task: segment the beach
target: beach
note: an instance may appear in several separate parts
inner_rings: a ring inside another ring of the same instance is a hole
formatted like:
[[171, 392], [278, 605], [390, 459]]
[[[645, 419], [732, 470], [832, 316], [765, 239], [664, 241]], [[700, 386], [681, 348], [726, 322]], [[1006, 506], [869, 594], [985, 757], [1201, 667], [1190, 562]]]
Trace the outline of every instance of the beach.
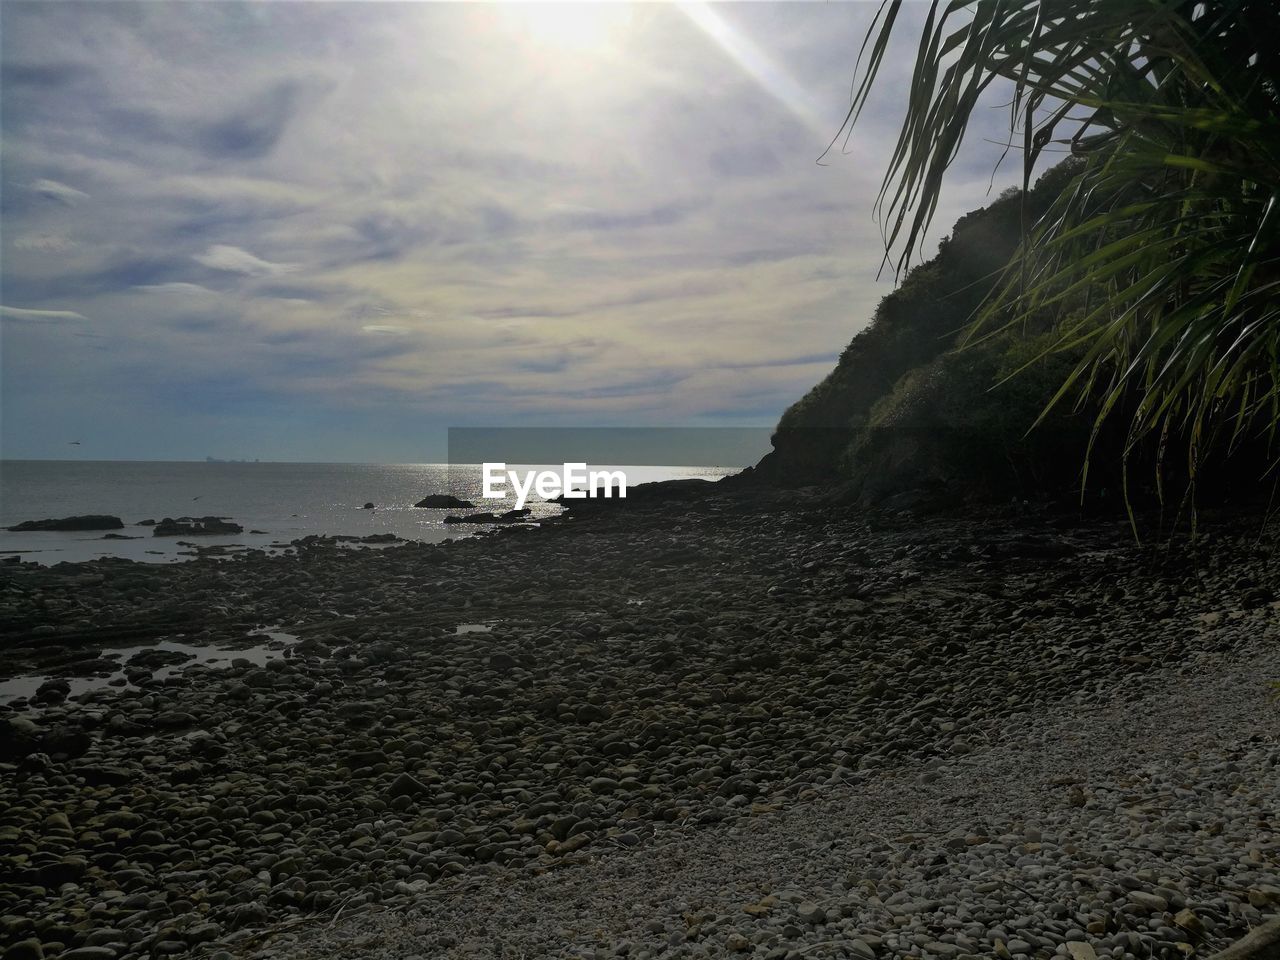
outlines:
[[[160, 955], [615, 956], [1091, 956], [1172, 956], [1232, 941], [1276, 908], [1277, 713], [1267, 686], [1277, 615], [1270, 547], [1257, 518], [1204, 517], [1199, 535], [1143, 548], [1120, 518], [1090, 521], [1042, 508], [972, 511], [963, 518], [856, 512], [805, 495], [735, 490], [677, 501], [643, 500], [454, 542], [356, 550], [314, 539], [285, 554], [156, 566], [122, 562], [2, 568], [5, 675], [55, 677], [3, 716], [1, 804], [8, 859], [0, 892], [0, 932], [14, 956], [136, 957]], [[1142, 853], [1106, 854], [1123, 836], [1102, 821], [1124, 807], [1150, 812], [1141, 832], [1164, 838]], [[780, 830], [776, 863], [739, 845]], [[118, 683], [64, 700], [61, 693], [96, 673]], [[666, 875], [671, 885], [639, 900], [635, 877]], [[874, 817], [893, 819], [879, 839], [848, 826]], [[983, 890], [975, 900], [945, 872], [951, 862]], [[545, 898], [573, 889], [582, 900], [540, 913]], [[138, 650], [122, 674], [112, 646]]]
[[56, 3], [7, 0], [0, 21], [0, 960], [1280, 960], [1280, 459], [1280, 5], [1275, 1], [757, 3]]

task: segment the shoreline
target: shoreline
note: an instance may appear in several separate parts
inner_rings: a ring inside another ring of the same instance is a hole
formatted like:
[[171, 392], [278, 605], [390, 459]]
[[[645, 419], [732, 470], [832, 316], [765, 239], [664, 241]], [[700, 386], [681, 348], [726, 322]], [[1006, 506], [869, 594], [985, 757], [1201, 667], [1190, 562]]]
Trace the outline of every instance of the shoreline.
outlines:
[[[205, 553], [285, 552], [297, 541], [318, 537], [372, 538], [434, 543], [469, 535], [474, 523], [445, 522], [451, 517], [490, 512], [501, 515], [517, 505], [510, 489], [504, 499], [484, 498], [482, 464], [298, 464], [69, 462], [26, 462], [0, 475], [0, 561], [15, 557], [48, 565], [116, 557], [150, 563], [184, 562]], [[687, 477], [717, 480], [734, 468], [685, 466], [627, 468], [635, 483]], [[90, 530], [9, 530], [12, 526], [78, 517], [93, 513], [120, 525]], [[237, 532], [171, 531], [172, 535], [155, 536], [162, 518], [197, 521], [211, 516], [243, 528]], [[559, 515], [561, 509], [538, 496], [530, 498], [531, 520]], [[421, 505], [443, 493], [459, 498], [431, 506]]]
[[[1076, 702], [1103, 703], [1123, 686], [1254, 643], [1276, 644], [1275, 578], [1250, 524], [1226, 521], [1195, 541], [1156, 552], [1135, 547], [1124, 524], [1108, 521], [1067, 529], [1052, 515], [1006, 513], [1002, 526], [974, 519], [877, 517], [755, 494], [636, 505], [494, 536], [360, 552], [313, 546], [296, 556], [146, 567], [92, 563], [57, 588], [52, 571], [25, 578], [0, 569], [5, 624], [28, 645], [6, 651], [9, 672], [61, 640], [68, 668], [132, 630], [206, 646], [243, 638], [250, 624], [269, 623], [298, 638], [277, 661], [182, 672], [83, 702], [43, 706], [24, 724], [3, 712], [5, 838], [18, 850], [0, 897], [4, 941], [101, 947], [115, 957], [251, 952], [270, 926], [439, 896], [495, 874], [553, 877], [609, 850], [656, 850], [656, 836], [721, 831], [817, 803], [850, 778], [874, 785], [936, 760], [925, 793], [1002, 731]], [[736, 940], [685, 937], [679, 950], [772, 956], [778, 945]], [[448, 932], [426, 955], [468, 955], [466, 941]], [[1226, 939], [1248, 928], [1244, 914], [1220, 922], [1213, 934]], [[566, 955], [581, 956], [612, 945], [563, 942]], [[874, 956], [911, 955], [881, 937]], [[68, 635], [30, 636], [35, 626], [70, 627]], [[492, 624], [490, 631], [457, 633], [459, 624]]]

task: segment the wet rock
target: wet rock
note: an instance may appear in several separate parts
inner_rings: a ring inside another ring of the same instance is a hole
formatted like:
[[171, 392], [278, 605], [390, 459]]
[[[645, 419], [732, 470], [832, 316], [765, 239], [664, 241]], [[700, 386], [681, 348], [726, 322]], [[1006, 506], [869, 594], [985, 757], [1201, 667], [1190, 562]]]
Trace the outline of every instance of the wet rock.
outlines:
[[35, 702], [50, 704], [61, 703], [68, 695], [71, 688], [69, 682], [64, 679], [57, 678], [47, 680], [40, 684], [33, 698]]
[[5, 960], [44, 960], [46, 955], [40, 940], [33, 938], [29, 938], [17, 942], [9, 946], [4, 953]]
[[84, 764], [74, 768], [75, 773], [91, 786], [101, 786], [105, 785], [116, 786], [127, 784], [135, 779], [135, 774], [126, 768], [121, 766], [102, 764]]
[[188, 652], [166, 649], [156, 647], [142, 650], [132, 655], [127, 662], [129, 666], [152, 670], [163, 667], [185, 663], [194, 658], [194, 654]]
[[37, 874], [41, 883], [49, 887], [56, 887], [64, 883], [75, 882], [85, 873], [88, 865], [85, 859], [78, 857], [68, 857], [55, 862], [37, 868]]
[[32, 721], [23, 717], [0, 718], [0, 759], [5, 760], [19, 759], [35, 752], [41, 748], [41, 737], [40, 728]]
[[87, 753], [93, 742], [92, 736], [81, 728], [71, 725], [59, 725], [48, 731], [41, 740], [41, 746], [44, 751], [70, 759], [75, 759]]
[[75, 948], [59, 954], [59, 960], [114, 960], [119, 956], [119, 952], [114, 948], [103, 945], [92, 945]]
[[218, 535], [239, 534], [243, 532], [243, 527], [222, 517], [209, 516], [201, 518], [184, 517], [179, 519], [165, 518], [154, 526], [153, 537]]
[[78, 531], [123, 529], [124, 525], [119, 517], [104, 515], [82, 515], [56, 519], [53, 518], [22, 522], [6, 529], [16, 532], [43, 531]]
[[473, 502], [462, 499], [446, 494], [432, 494], [417, 502], [414, 506], [420, 508], [449, 509], [470, 509], [476, 507]]
[[417, 797], [427, 795], [431, 789], [408, 773], [402, 773], [391, 783], [388, 789], [388, 795], [392, 797]]

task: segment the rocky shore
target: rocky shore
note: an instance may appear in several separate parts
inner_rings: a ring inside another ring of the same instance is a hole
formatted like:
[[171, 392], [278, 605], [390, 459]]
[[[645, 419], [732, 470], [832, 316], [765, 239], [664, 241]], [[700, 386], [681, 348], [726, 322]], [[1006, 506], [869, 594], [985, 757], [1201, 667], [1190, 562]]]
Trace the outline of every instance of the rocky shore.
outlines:
[[[933, 519], [878, 516], [743, 493], [671, 504], [647, 503], [445, 544], [351, 550], [312, 540], [285, 554], [154, 567], [123, 562], [0, 569], [4, 672], [81, 679], [118, 670], [111, 650], [176, 640], [192, 648], [250, 646], [265, 626], [290, 639], [278, 658], [223, 667], [138, 662], [123, 685], [68, 699], [61, 683], [0, 715], [0, 936], [8, 957], [92, 960], [173, 955], [516, 956], [1179, 957], [1208, 954], [1279, 909], [1277, 713], [1266, 695], [1277, 643], [1273, 541], [1253, 518], [1206, 520], [1202, 536], [1139, 549], [1125, 525], [1030, 512]], [[1176, 675], [1233, 684], [1209, 703], [1207, 688], [1169, 685]]]

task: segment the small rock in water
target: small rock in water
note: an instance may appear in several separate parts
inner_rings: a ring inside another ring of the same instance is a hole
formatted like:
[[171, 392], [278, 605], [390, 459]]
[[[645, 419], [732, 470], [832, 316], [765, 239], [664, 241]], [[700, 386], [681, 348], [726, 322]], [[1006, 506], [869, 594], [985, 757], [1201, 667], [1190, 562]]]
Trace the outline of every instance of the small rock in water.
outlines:
[[118, 517], [106, 515], [83, 515], [63, 518], [52, 518], [22, 522], [6, 529], [15, 532], [46, 531], [77, 531], [122, 529], [124, 525], [122, 520]]
[[415, 507], [440, 509], [453, 508], [472, 509], [476, 506], [473, 502], [455, 497], [447, 494], [432, 494], [415, 503]]

